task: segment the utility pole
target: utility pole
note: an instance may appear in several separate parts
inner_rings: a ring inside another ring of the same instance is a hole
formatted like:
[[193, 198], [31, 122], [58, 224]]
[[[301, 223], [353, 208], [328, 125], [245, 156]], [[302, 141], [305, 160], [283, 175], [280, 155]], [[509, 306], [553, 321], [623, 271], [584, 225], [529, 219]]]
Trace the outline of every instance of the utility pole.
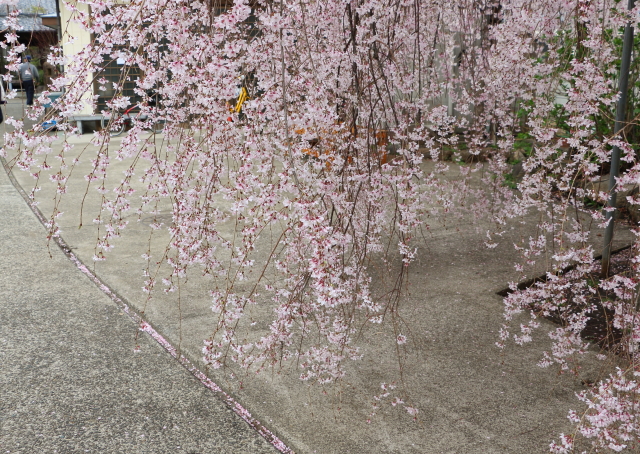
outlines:
[[[616, 198], [617, 192], [616, 183], [616, 179], [619, 175], [620, 153], [619, 147], [614, 146], [612, 151], [610, 177], [609, 181], [610, 195], [606, 205], [607, 209], [605, 215], [608, 222], [605, 232], [602, 260], [601, 276], [606, 278], [609, 274], [611, 251], [614, 229], [614, 224], [616, 208]], [[634, 30], [630, 23], [627, 23], [624, 34], [621, 65], [619, 79], [619, 88], [620, 96], [617, 107], [614, 129], [614, 136], [618, 134], [624, 127], [628, 90], [628, 83], [633, 43]], [[635, 5], [635, 0], [628, 0], [628, 10], [632, 10]]]

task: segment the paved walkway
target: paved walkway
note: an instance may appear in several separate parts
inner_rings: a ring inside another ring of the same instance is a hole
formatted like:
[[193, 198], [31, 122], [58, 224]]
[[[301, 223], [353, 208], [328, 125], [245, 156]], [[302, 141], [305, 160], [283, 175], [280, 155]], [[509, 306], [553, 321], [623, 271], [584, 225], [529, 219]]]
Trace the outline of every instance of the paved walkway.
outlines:
[[4, 170], [0, 171], [0, 453], [7, 453], [226, 453], [271, 453], [277, 451], [149, 336], [139, 332], [132, 320], [80, 271], [55, 245], [48, 252], [43, 239], [43, 228], [9, 180]]
[[[49, 259], [41, 226], [2, 172], [0, 204], [0, 381], [0, 452], [60, 451], [119, 452], [181, 452], [208, 452], [215, 453], [268, 452], [272, 448], [219, 401], [231, 395], [261, 421], [253, 424], [267, 427], [297, 453], [389, 453], [530, 454], [546, 452], [549, 442], [568, 429], [567, 410], [578, 407], [574, 394], [582, 388], [580, 379], [597, 380], [597, 369], [587, 361], [583, 377], [560, 376], [535, 366], [549, 340], [540, 332], [535, 343], [527, 348], [512, 347], [502, 354], [494, 346], [502, 319], [502, 299], [495, 293], [515, 277], [512, 242], [531, 233], [515, 223], [500, 247], [490, 251], [483, 247], [483, 226], [458, 224], [459, 229], [433, 225], [418, 260], [409, 270], [410, 292], [401, 304], [401, 315], [409, 322], [410, 352], [404, 364], [403, 377], [410, 400], [421, 410], [417, 423], [402, 411], [387, 405], [369, 425], [366, 421], [373, 395], [380, 392], [380, 383], [398, 378], [393, 331], [386, 327], [368, 333], [361, 345], [366, 357], [348, 370], [350, 375], [341, 389], [327, 389], [329, 396], [298, 381], [296, 371], [262, 375], [244, 382], [241, 389], [225, 370], [212, 371], [210, 378], [229, 394], [210, 392], [146, 335], [136, 337], [136, 325], [54, 246]], [[84, 154], [60, 209], [66, 213], [62, 223], [63, 237], [71, 250], [132, 308], [143, 312], [161, 339], [176, 347], [198, 368], [202, 342], [213, 330], [207, 282], [194, 275], [183, 289], [180, 305], [173, 295], [158, 295], [146, 305], [141, 288], [142, 254], [148, 246], [150, 219], [132, 217], [129, 227], [105, 262], [92, 265], [96, 233], [87, 222], [78, 230], [79, 210], [91, 157], [90, 134], [69, 140]], [[42, 212], [51, 212], [51, 186], [43, 182], [40, 196]], [[85, 207], [84, 220], [93, 219], [98, 194], [90, 190]], [[167, 240], [159, 231], [150, 247], [161, 254]], [[17, 170], [15, 176], [25, 189], [33, 184], [28, 174]], [[129, 162], [114, 163], [113, 180], [118, 181]], [[613, 247], [628, 243], [631, 235], [620, 230]], [[268, 329], [266, 316], [258, 320], [255, 329]], [[163, 221], [170, 221], [169, 206], [162, 206]], [[132, 353], [137, 343], [141, 352]]]

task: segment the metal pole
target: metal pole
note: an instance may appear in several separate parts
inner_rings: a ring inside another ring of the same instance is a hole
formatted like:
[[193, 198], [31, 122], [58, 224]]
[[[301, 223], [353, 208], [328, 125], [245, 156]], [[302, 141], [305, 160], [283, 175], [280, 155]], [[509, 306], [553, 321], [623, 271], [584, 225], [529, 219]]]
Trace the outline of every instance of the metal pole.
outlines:
[[[601, 273], [602, 277], [608, 277], [609, 273], [611, 251], [614, 228], [614, 220], [616, 208], [616, 195], [617, 197], [616, 179], [619, 175], [620, 149], [615, 145], [612, 150], [610, 177], [609, 181], [610, 195], [606, 205], [608, 209], [605, 214], [608, 223], [605, 231], [604, 246], [602, 257], [602, 266]], [[625, 114], [627, 101], [628, 87], [628, 82], [632, 51], [634, 30], [630, 23], [627, 23], [624, 33], [624, 37], [622, 53], [622, 59], [619, 78], [619, 87], [620, 97], [617, 106], [616, 116], [614, 128], [614, 135], [617, 135], [623, 127], [625, 120]], [[635, 5], [635, 0], [628, 0], [628, 10], [632, 10]]]
[[56, 8], [56, 12], [57, 20], [58, 23], [56, 28], [59, 45], [62, 45], [61, 41], [62, 39], [62, 25], [61, 20], [60, 3], [59, 5], [60, 0], [56, 0], [55, 4]]

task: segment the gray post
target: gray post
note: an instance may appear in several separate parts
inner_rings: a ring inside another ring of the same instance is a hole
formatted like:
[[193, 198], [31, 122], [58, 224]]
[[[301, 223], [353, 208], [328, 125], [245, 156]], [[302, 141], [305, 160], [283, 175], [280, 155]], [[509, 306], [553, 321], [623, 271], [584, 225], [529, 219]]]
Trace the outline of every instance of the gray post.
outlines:
[[[615, 145], [612, 151], [610, 177], [609, 181], [610, 195], [607, 203], [607, 207], [612, 209], [605, 214], [608, 224], [605, 231], [604, 246], [602, 257], [602, 266], [601, 273], [602, 277], [607, 277], [609, 273], [611, 250], [614, 228], [614, 221], [616, 206], [616, 198], [617, 192], [616, 183], [616, 179], [619, 175], [620, 149]], [[616, 116], [614, 128], [614, 135], [617, 135], [623, 127], [625, 120], [625, 113], [627, 101], [628, 87], [628, 82], [632, 51], [634, 28], [628, 23], [625, 28], [620, 72], [619, 79], [619, 87], [620, 97], [617, 106]], [[628, 0], [628, 10], [634, 9], [635, 0]]]
[[60, 4], [60, 0], [56, 0], [55, 4], [56, 8], [56, 13], [58, 24], [56, 28], [58, 40], [60, 45], [62, 45], [62, 25], [61, 21]]

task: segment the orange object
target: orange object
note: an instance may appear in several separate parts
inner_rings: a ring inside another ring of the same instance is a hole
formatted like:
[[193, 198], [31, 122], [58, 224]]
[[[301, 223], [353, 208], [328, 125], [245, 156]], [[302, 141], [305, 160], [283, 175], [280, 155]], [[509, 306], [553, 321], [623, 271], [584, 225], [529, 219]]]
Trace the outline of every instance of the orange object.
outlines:
[[[322, 137], [319, 133], [314, 139], [310, 140], [311, 148], [303, 148], [301, 151], [306, 154], [319, 159], [321, 151], [315, 146], [324, 141], [325, 149], [321, 154], [329, 155], [327, 158], [327, 169], [331, 169], [331, 164], [334, 160], [335, 147], [331, 146], [333, 141], [334, 140], [330, 137], [339, 133], [339, 131], [333, 130], [327, 131], [320, 131], [326, 137]], [[377, 159], [380, 164], [383, 164], [387, 163], [387, 153], [386, 146], [388, 142], [388, 135], [387, 131], [379, 131], [375, 133], [376, 145], [376, 150], [371, 150], [377, 155]], [[296, 134], [301, 135], [308, 131], [307, 129], [294, 126], [292, 131]], [[350, 163], [354, 160], [349, 155], [346, 160]], [[312, 129], [308, 128], [309, 132], [311, 133]]]

